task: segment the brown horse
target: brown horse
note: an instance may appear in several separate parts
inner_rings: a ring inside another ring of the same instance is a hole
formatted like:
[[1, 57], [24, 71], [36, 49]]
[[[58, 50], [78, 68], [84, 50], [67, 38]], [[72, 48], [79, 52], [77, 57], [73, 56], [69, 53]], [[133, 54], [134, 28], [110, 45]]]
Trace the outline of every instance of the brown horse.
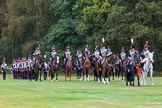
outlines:
[[111, 74], [111, 62], [115, 60], [116, 59], [116, 55], [114, 54], [113, 54], [108, 57], [106, 57], [102, 65], [102, 81], [105, 85], [105, 83], [109, 83], [109, 79]]
[[101, 79], [100, 70], [99, 61], [98, 59], [95, 63], [95, 67], [96, 77], [96, 79], [99, 83]]
[[90, 55], [85, 55], [85, 58], [83, 66], [83, 73], [84, 79], [83, 77], [84, 81], [89, 81], [89, 75], [91, 67], [91, 62], [89, 56]]
[[38, 60], [35, 60], [34, 65], [33, 63], [33, 68], [35, 81], [37, 81], [39, 77], [39, 64]]
[[59, 64], [59, 56], [55, 56], [53, 61], [51, 61], [52, 63], [51, 67], [49, 69], [49, 81], [53, 81], [53, 80], [55, 77], [56, 74], [56, 82], [58, 80], [58, 76]]
[[68, 76], [68, 79], [69, 77], [71, 82], [72, 67], [72, 56], [69, 56], [65, 65], [65, 82]]

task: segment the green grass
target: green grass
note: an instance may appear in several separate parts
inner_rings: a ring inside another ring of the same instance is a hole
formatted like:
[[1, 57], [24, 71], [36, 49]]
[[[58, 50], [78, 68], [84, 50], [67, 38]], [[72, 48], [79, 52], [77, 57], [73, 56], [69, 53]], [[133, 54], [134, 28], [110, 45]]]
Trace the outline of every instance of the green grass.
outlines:
[[59, 81], [55, 82], [51, 82], [45, 81], [39, 82], [32, 81], [32, 82], [25, 80], [13, 80], [11, 76], [9, 75], [7, 76], [7, 80], [5, 81], [2, 80], [2, 75], [0, 75], [1, 80], [0, 81], [0, 108], [55, 108], [109, 108], [145, 108], [161, 108], [162, 106], [162, 78], [158, 77], [154, 78], [154, 86], [150, 86], [150, 82], [148, 79], [148, 86], [137, 87], [137, 83], [135, 87], [126, 87], [124, 81], [111, 81], [110, 84], [106, 84], [98, 83], [91, 80], [93, 79], [91, 76], [90, 82], [77, 81], [75, 76], [73, 74], [71, 82], [64, 82], [64, 78], [63, 76], [59, 76]]

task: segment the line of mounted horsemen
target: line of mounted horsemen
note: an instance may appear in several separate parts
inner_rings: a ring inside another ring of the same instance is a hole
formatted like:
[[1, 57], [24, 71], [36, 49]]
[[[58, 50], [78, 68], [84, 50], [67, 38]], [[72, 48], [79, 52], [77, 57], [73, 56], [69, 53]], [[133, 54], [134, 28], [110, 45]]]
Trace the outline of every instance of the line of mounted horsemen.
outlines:
[[[129, 53], [127, 56], [126, 54], [123, 46], [121, 49], [121, 53], [117, 54], [112, 53], [110, 46], [108, 44], [107, 49], [104, 43], [104, 38], [102, 38], [101, 46], [100, 48], [96, 47], [93, 54], [91, 54], [87, 44], [84, 50], [84, 54], [82, 54], [80, 50], [77, 51], [75, 60], [72, 59], [72, 57], [69, 46], [66, 47], [66, 50], [64, 54], [64, 59], [63, 64], [65, 76], [65, 80], [66, 82], [67, 78], [71, 81], [72, 70], [75, 69], [77, 72], [77, 79], [80, 80], [89, 81], [89, 77], [91, 70], [93, 70], [94, 76], [94, 80], [98, 82], [107, 83], [109, 83], [110, 79], [110, 76], [113, 76], [113, 81], [115, 76], [119, 79], [120, 79], [120, 75], [122, 76], [122, 80], [123, 80], [127, 81], [126, 82], [127, 87], [130, 82], [130, 86], [134, 86], [135, 75], [137, 75], [138, 80], [138, 86], [140, 86], [142, 82], [140, 79], [143, 78], [143, 84], [147, 86], [147, 73], [150, 72], [150, 76], [152, 80], [152, 84], [153, 86], [153, 81], [152, 77], [153, 73], [153, 52], [151, 53], [148, 48], [148, 42], [145, 43], [143, 52], [139, 53], [136, 49], [133, 39], [131, 39], [131, 43]], [[41, 77], [43, 73], [44, 79], [45, 81], [48, 77], [50, 81], [56, 80], [57, 82], [58, 78], [58, 74], [60, 67], [60, 58], [54, 46], [53, 45], [52, 50], [50, 54], [50, 59], [48, 63], [46, 61], [46, 56], [42, 56], [41, 53], [40, 49], [40, 45], [38, 45], [31, 59], [30, 55], [27, 59], [25, 58], [14, 60], [12, 65], [13, 71], [13, 78], [16, 79], [27, 79], [31, 80], [35, 79], [37, 82], [38, 78], [41, 82]]]

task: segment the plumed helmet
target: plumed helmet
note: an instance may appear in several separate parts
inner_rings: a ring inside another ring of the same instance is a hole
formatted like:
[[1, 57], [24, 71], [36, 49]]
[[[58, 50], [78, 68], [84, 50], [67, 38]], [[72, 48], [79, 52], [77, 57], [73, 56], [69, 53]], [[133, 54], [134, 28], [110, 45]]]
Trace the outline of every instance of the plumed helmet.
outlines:
[[4, 56], [3, 61], [4, 63], [6, 61]]
[[69, 45], [65, 48], [68, 49], [69, 49]]
[[121, 51], [124, 51], [124, 47], [123, 48], [122, 46]]
[[55, 46], [53, 44], [52, 49], [53, 50], [55, 50]]
[[103, 37], [102, 40], [103, 44], [105, 41], [105, 39]]
[[131, 43], [134, 43], [134, 41], [132, 37], [131, 39]]

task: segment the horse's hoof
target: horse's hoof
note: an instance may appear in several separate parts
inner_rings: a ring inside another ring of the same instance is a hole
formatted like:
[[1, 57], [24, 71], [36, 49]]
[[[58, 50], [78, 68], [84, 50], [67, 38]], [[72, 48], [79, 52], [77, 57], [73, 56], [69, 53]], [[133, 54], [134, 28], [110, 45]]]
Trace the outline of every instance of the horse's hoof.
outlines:
[[104, 84], [107, 82], [104, 82], [106, 81], [102, 82]]

